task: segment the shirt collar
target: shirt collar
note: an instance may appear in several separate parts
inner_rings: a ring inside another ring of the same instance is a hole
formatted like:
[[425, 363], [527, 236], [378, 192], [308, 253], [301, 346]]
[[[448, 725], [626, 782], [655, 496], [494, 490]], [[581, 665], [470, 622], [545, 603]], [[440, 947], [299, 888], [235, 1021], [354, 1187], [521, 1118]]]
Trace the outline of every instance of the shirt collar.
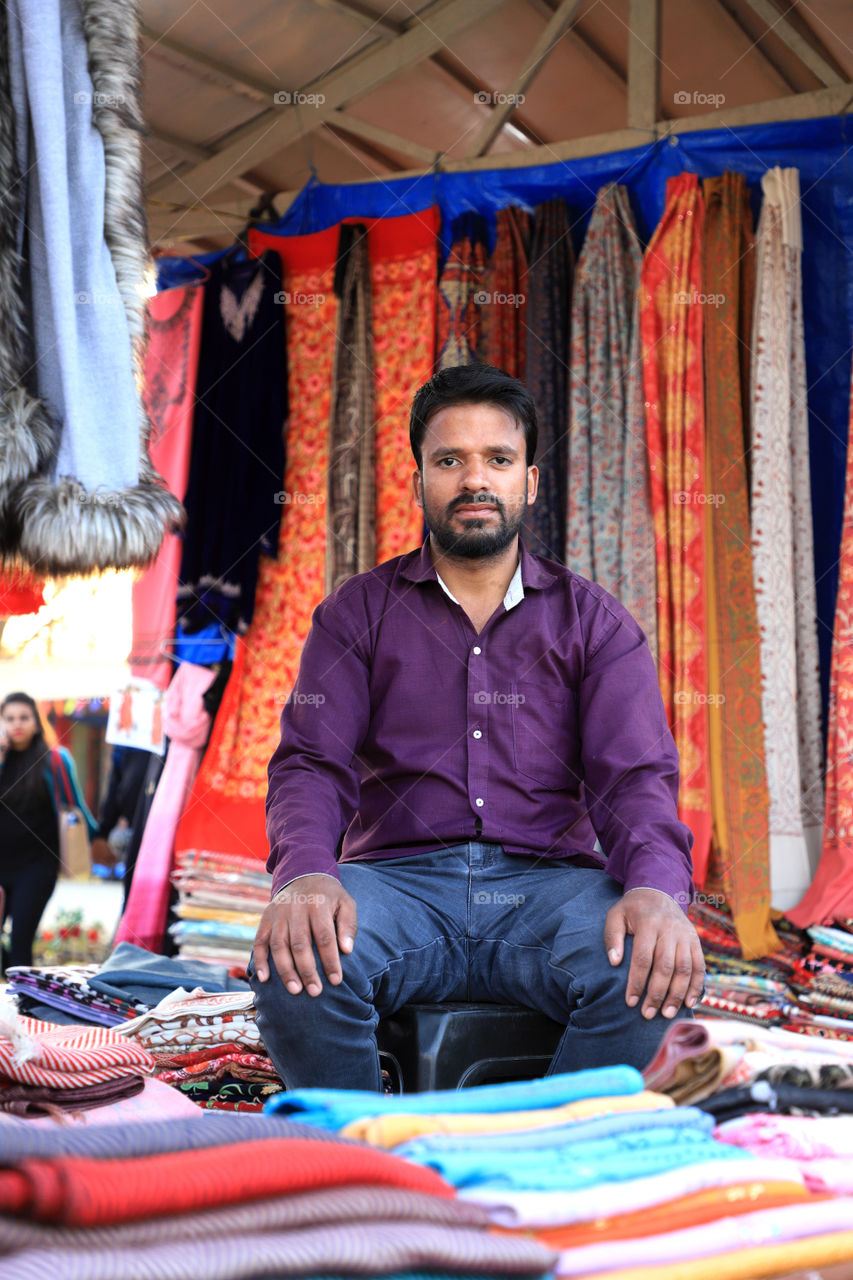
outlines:
[[[531, 553], [520, 538], [519, 542], [520, 554], [519, 564], [507, 591], [507, 597], [516, 590], [516, 582], [520, 572], [519, 595], [511, 601], [515, 605], [523, 596], [525, 588], [545, 589], [557, 580], [557, 575], [548, 568], [545, 561]], [[429, 550], [429, 538], [427, 537], [417, 552], [411, 552], [407, 562], [400, 570], [401, 576], [413, 582], [438, 581], [438, 575], [432, 562]]]

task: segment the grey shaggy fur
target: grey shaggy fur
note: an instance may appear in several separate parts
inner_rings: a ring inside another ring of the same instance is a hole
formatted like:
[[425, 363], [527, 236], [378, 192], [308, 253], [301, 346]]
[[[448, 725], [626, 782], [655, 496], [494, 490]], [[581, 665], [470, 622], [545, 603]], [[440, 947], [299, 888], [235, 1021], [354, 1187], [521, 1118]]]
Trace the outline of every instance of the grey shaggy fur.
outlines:
[[[150, 265], [143, 197], [141, 142], [144, 126], [140, 101], [139, 12], [137, 0], [80, 0], [90, 73], [96, 97], [92, 118], [103, 138], [105, 153], [105, 239], [111, 255], [131, 337], [133, 364], [139, 395], [139, 484], [125, 489], [90, 493], [73, 477], [49, 478], [49, 459], [55, 448], [56, 435], [52, 431], [45, 451], [44, 432], [26, 449], [28, 424], [42, 425], [35, 411], [21, 419], [18, 435], [0, 418], [0, 444], [4, 453], [9, 442], [28, 471], [12, 478], [21, 482], [9, 497], [5, 523], [0, 494], [0, 525], [5, 524], [9, 533], [0, 535], [0, 556], [54, 575], [84, 573], [108, 567], [123, 568], [146, 565], [156, 556], [166, 530], [182, 527], [184, 510], [152, 467], [148, 452], [151, 428], [141, 396], [146, 338], [146, 307], [140, 289]], [[7, 259], [6, 232], [0, 227], [0, 290], [16, 264]], [[7, 154], [0, 124], [0, 183], [6, 170]], [[6, 419], [5, 371], [0, 352], [0, 375]], [[0, 204], [0, 221], [10, 218], [11, 211]], [[17, 305], [21, 290], [13, 290]], [[10, 162], [14, 164], [14, 137]], [[0, 347], [6, 337], [0, 329]], [[21, 342], [26, 331], [21, 322]]]

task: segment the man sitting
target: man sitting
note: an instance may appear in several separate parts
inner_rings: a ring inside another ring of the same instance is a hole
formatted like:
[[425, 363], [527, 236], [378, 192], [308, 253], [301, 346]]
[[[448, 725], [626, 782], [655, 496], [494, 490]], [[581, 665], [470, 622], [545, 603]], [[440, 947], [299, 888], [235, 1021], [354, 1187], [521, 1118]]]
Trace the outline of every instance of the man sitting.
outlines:
[[691, 833], [677, 818], [678, 763], [646, 638], [628, 612], [608, 592], [523, 546], [518, 529], [537, 492], [536, 409], [523, 384], [491, 366], [473, 365], [440, 371], [416, 393], [412, 408], [413, 492], [430, 532], [422, 547], [348, 579], [316, 608], [269, 771], [267, 818], [274, 895], [259, 925], [250, 972], [264, 1044], [288, 1087], [380, 1088], [377, 1019], [410, 1002], [479, 1001], [530, 1006], [566, 1026], [550, 1072], [621, 1063], [642, 1068], [654, 1054], [669, 1018], [688, 1015], [702, 991], [704, 971], [700, 942], [684, 912], [691, 899]]

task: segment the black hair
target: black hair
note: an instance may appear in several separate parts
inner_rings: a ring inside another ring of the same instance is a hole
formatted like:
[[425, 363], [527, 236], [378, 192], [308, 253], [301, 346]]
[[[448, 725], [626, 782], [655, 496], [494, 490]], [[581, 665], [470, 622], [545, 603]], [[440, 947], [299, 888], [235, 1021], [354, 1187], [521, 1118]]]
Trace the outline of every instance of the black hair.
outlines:
[[[43, 789], [43, 767], [49, 752], [44, 733], [44, 728], [36, 701], [28, 694], [18, 691], [6, 695], [0, 705], [0, 716], [10, 704], [25, 704], [33, 713], [36, 723], [36, 732], [28, 746], [22, 751], [14, 753], [14, 768], [4, 768], [5, 777], [0, 782], [0, 792], [7, 803], [28, 805], [37, 800]], [[10, 750], [6, 751], [6, 762], [10, 760]]]
[[526, 465], [532, 465], [536, 449], [538, 434], [538, 422], [535, 404], [526, 387], [518, 380], [499, 368], [483, 363], [474, 363], [469, 365], [449, 367], [436, 372], [430, 380], [419, 388], [412, 403], [409, 434], [412, 451], [419, 470], [422, 470], [422, 445], [428, 423], [435, 413], [446, 407], [464, 404], [491, 404], [508, 412], [523, 429], [526, 443]]

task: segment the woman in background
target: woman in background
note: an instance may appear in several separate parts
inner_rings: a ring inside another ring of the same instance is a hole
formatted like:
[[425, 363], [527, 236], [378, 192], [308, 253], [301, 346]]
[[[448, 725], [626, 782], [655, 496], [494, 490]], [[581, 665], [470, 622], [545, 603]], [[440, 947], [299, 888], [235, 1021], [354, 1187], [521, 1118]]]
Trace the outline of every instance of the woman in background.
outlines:
[[[1, 957], [0, 971], [16, 965], [32, 965], [32, 944], [44, 910], [56, 884], [59, 867], [58, 804], [73, 804], [83, 810], [91, 836], [98, 827], [84, 803], [71, 754], [62, 747], [49, 751], [36, 702], [24, 692], [7, 694], [0, 705], [0, 887], [5, 898], [0, 929], [11, 917], [11, 946]], [[66, 796], [62, 785], [60, 761], [70, 782], [73, 795]]]

